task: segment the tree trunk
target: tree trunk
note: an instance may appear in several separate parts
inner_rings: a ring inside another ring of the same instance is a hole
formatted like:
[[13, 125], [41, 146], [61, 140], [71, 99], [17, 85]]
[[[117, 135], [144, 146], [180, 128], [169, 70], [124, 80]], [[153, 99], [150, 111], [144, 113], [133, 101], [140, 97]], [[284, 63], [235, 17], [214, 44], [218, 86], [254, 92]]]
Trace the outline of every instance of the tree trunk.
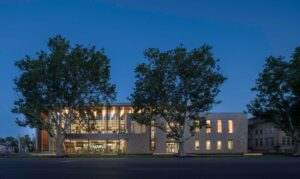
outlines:
[[56, 152], [55, 152], [57, 157], [61, 157], [65, 156], [64, 143], [64, 135], [58, 135], [56, 138]]
[[295, 151], [294, 156], [300, 156], [300, 141], [296, 141], [295, 144]]
[[179, 142], [179, 147], [178, 154], [176, 154], [180, 157], [183, 157], [185, 155], [184, 150], [184, 142]]

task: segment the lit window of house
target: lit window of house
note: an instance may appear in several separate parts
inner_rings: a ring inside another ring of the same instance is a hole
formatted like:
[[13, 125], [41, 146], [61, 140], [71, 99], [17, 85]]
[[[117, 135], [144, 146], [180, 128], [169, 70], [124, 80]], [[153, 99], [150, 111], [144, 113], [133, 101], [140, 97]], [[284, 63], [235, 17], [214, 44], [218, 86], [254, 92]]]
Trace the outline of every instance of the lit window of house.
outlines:
[[233, 120], [228, 120], [228, 133], [233, 133]]
[[233, 140], [228, 140], [228, 150], [233, 150]]
[[222, 150], [222, 142], [223, 141], [219, 140], [217, 142], [217, 150]]
[[195, 150], [199, 151], [200, 149], [200, 141], [199, 140], [195, 140]]
[[211, 142], [212, 141], [208, 140], [206, 142], [206, 150], [211, 150]]
[[222, 133], [222, 120], [217, 120], [217, 131], [218, 133]]
[[211, 120], [206, 120], [206, 133], [211, 133]]

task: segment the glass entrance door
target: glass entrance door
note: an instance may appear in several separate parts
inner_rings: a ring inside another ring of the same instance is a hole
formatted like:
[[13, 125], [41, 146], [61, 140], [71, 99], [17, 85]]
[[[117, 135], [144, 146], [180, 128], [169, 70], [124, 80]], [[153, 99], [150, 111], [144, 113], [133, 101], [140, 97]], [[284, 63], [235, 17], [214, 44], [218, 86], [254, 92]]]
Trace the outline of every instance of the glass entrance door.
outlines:
[[166, 143], [166, 152], [169, 153], [177, 153], [179, 148], [178, 143], [173, 142], [170, 142]]

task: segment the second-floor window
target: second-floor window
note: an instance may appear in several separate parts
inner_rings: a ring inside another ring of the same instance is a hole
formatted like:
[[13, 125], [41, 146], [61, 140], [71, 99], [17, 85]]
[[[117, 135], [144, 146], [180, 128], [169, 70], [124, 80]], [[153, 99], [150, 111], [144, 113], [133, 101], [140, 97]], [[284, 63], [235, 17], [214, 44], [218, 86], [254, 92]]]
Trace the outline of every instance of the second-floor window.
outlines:
[[233, 120], [228, 120], [228, 133], [233, 133]]
[[222, 133], [222, 120], [217, 120], [217, 131], [218, 133]]
[[206, 133], [211, 133], [211, 120], [206, 120]]

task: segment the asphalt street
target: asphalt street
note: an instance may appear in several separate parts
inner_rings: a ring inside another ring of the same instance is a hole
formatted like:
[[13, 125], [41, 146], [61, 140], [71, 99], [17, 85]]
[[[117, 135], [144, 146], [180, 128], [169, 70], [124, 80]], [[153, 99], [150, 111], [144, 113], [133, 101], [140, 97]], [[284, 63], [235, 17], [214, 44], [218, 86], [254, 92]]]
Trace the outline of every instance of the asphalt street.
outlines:
[[257, 179], [261, 178], [266, 179], [274, 179], [278, 178], [283, 179], [300, 179], [300, 158], [287, 157], [261, 158], [244, 158], [239, 158], [81, 158], [77, 159], [67, 158], [0, 158], [0, 179], [4, 179], [17, 178], [24, 179], [28, 178], [33, 179], [63, 179], [70, 178], [74, 179], [79, 178], [87, 179], [92, 178], [109, 178], [148, 179], [170, 178], [175, 179], [180, 178], [184, 179], [189, 178], [199, 178], [204, 179], [208, 178], [223, 179], [240, 179], [242, 178]]

